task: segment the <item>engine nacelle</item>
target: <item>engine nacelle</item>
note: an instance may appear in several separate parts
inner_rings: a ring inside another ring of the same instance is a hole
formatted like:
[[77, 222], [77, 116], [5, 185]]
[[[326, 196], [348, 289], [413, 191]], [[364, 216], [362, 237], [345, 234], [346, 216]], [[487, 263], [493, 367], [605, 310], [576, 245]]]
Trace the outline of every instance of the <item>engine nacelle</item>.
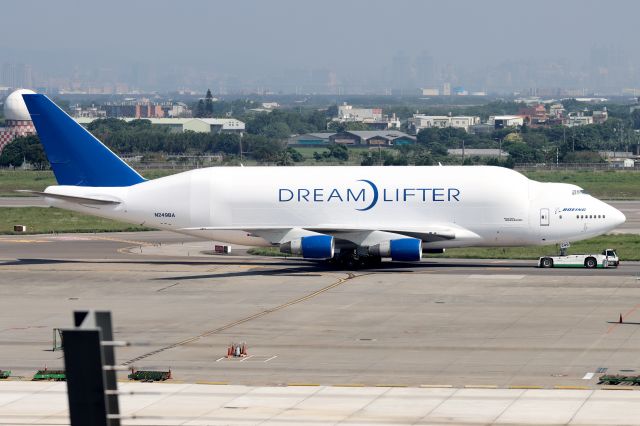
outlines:
[[420, 239], [410, 238], [401, 238], [380, 243], [369, 247], [369, 254], [373, 256], [388, 257], [395, 261], [419, 261], [422, 257], [422, 242]]
[[324, 259], [333, 257], [335, 244], [333, 236], [323, 235], [313, 235], [311, 236], [307, 236], [284, 243], [280, 245], [280, 251], [284, 253], [300, 256], [307, 258]]

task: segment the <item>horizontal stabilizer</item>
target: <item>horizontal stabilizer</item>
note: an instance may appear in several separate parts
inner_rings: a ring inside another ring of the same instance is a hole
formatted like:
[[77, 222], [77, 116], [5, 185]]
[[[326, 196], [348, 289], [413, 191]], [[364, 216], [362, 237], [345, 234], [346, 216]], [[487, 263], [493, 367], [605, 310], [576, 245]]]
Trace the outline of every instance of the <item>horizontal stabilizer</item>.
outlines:
[[72, 202], [80, 204], [97, 204], [101, 205], [114, 204], [120, 204], [120, 201], [98, 197], [83, 197], [67, 195], [53, 193], [43, 192], [28, 190], [16, 190], [16, 192], [36, 195], [49, 198], [57, 199], [65, 201]]

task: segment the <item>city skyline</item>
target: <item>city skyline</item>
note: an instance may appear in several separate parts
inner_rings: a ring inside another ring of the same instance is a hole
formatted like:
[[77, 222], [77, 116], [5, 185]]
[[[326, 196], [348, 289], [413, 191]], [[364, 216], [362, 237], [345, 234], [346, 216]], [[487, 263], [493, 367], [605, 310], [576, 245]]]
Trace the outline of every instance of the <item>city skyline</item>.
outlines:
[[418, 93], [419, 88], [441, 88], [444, 83], [467, 90], [505, 93], [563, 88], [610, 95], [640, 86], [640, 57], [627, 33], [640, 6], [632, 1], [617, 1], [613, 5], [592, 1], [566, 1], [559, 4], [545, 0], [525, 9], [513, 7], [513, 2], [498, 0], [483, 2], [463, 1], [458, 3], [403, 1], [392, 4], [379, 1], [352, 1], [345, 4], [332, 0], [320, 4], [285, 1], [264, 2], [244, 0], [229, 7], [197, 0], [174, 11], [170, 3], [141, 1], [129, 5], [119, 1], [86, 7], [79, 1], [65, 0], [65, 8], [39, 1], [5, 5], [4, 14], [8, 17], [0, 31], [1, 86], [27, 85], [53, 90], [102, 92], [106, 93], [212, 89], [216, 94], [265, 92], [282, 93]]

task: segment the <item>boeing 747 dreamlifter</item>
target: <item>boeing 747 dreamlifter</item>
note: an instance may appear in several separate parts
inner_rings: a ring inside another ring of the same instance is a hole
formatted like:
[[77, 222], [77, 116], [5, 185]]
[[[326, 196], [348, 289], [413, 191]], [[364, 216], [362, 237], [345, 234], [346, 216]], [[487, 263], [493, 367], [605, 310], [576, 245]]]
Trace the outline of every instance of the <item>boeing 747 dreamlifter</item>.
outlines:
[[484, 166], [358, 167], [219, 167], [193, 170], [153, 180], [146, 180], [44, 95], [24, 94], [24, 99], [58, 183], [40, 193], [50, 205], [83, 213], [230, 243], [253, 246], [279, 246], [281, 251], [306, 258], [324, 259], [335, 258], [351, 263], [386, 258], [404, 261], [419, 261], [424, 253], [437, 252], [449, 247], [538, 245], [581, 240], [605, 233], [625, 222], [625, 216], [615, 208], [589, 195], [581, 187], [563, 183], [540, 183], [510, 169]]

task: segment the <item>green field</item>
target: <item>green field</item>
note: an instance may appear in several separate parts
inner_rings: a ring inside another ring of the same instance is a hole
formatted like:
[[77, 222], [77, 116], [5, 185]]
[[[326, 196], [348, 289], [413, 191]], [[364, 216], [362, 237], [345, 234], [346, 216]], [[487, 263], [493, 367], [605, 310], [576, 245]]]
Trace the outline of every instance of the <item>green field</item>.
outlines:
[[531, 179], [544, 182], [552, 182], [571, 183], [580, 186], [596, 197], [603, 199], [615, 199], [619, 200], [630, 199], [640, 199], [640, 173], [634, 171], [614, 170], [608, 171], [545, 171], [525, 172], [524, 174]]
[[40, 171], [18, 170], [0, 170], [0, 196], [10, 196], [12, 197], [25, 195], [24, 194], [16, 193], [15, 190], [23, 189], [30, 190], [41, 191], [48, 186], [56, 184], [52, 171]]
[[141, 231], [150, 230], [150, 228], [143, 227], [68, 211], [51, 207], [47, 208], [37, 207], [5, 207], [0, 209], [0, 234], [16, 234], [13, 230], [13, 225], [27, 225], [27, 234], [55, 233], [90, 232]]
[[[547, 246], [496, 248], [465, 248], [447, 249], [444, 254], [425, 254], [423, 258], [457, 258], [480, 259], [514, 259], [535, 260], [544, 255], [557, 255], [559, 251], [558, 247], [554, 245]], [[569, 253], [600, 253], [606, 248], [615, 248], [621, 261], [640, 260], [640, 235], [622, 234], [624, 235], [605, 235], [572, 244]], [[279, 248], [273, 247], [267, 248], [255, 248], [248, 250], [248, 254], [267, 256], [288, 256], [279, 252]]]

